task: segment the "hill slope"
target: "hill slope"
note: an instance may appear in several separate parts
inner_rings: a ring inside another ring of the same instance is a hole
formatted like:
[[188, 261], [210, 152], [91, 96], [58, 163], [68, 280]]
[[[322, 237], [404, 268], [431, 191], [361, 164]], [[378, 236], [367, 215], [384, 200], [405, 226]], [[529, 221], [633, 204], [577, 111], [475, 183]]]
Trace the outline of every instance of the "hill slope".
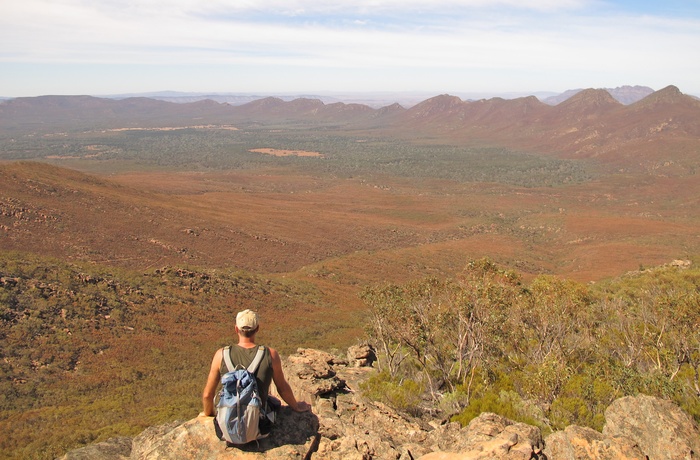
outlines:
[[[627, 107], [598, 90], [588, 90], [553, 108], [534, 99], [465, 101], [445, 94], [408, 109], [397, 106], [375, 109], [349, 104], [324, 104], [307, 98], [289, 102], [269, 99], [236, 108], [212, 102], [178, 105], [139, 99], [106, 102], [96, 98], [38, 98], [0, 104], [0, 159], [33, 158], [44, 162], [0, 162], [0, 292], [2, 296], [2, 408], [0, 449], [27, 448], [16, 457], [36, 452], [55, 456], [64, 447], [135, 430], [197, 409], [205, 355], [231, 338], [229, 320], [234, 309], [252, 307], [275, 319], [264, 339], [285, 351], [302, 346], [344, 346], [360, 337], [366, 309], [358, 295], [367, 285], [457, 275], [468, 261], [486, 256], [530, 279], [546, 273], [588, 282], [700, 253], [700, 207], [698, 103], [671, 86]], [[59, 417], [70, 430], [26, 440], [29, 427], [50, 426]], [[157, 399], [164, 389], [180, 398], [170, 407]], [[50, 395], [50, 406], [34, 405], [36, 391]], [[321, 150], [322, 156], [296, 157], [288, 152]], [[618, 295], [638, 292], [633, 278]], [[499, 344], [526, 343], [538, 348], [535, 340], [501, 340]], [[114, 412], [130, 422], [125, 428], [112, 419]], [[630, 316], [615, 313], [602, 318], [624, 321]], [[517, 331], [537, 332], [514, 319]], [[541, 383], [541, 378], [529, 377], [522, 382]], [[252, 152], [257, 147], [280, 155]], [[164, 369], [178, 371], [174, 381]], [[545, 299], [542, 305], [566, 305]], [[631, 300], [629, 306], [650, 304]]]

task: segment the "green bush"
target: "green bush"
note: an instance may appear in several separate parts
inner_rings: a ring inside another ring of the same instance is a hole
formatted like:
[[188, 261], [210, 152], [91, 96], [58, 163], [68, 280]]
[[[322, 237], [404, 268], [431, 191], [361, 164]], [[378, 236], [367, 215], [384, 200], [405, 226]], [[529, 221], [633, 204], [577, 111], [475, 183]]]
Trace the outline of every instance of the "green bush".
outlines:
[[480, 397], [472, 398], [467, 406], [459, 414], [452, 416], [451, 421], [458, 422], [463, 426], [468, 425], [471, 420], [477, 417], [484, 412], [488, 412], [495, 413], [510, 419], [515, 419], [517, 415], [516, 411], [511, 401], [501, 399], [499, 393], [492, 392], [488, 392]]
[[700, 422], [700, 399], [696, 390], [700, 384], [700, 269], [669, 266], [627, 275], [619, 279], [588, 286], [550, 276], [539, 276], [527, 285], [486, 259], [468, 263], [464, 272], [453, 280], [432, 279], [400, 285], [367, 289], [364, 298], [372, 315], [372, 334], [402, 365], [391, 367], [394, 382], [406, 377], [420, 382], [422, 373], [432, 397], [446, 413], [465, 408], [453, 419], [465, 424], [484, 411], [494, 412], [516, 420], [534, 419], [538, 425], [560, 429], [572, 424], [602, 429], [605, 409], [618, 397], [642, 393], [672, 400]]
[[557, 429], [562, 429], [569, 425], [576, 424], [590, 427], [601, 431], [605, 422], [604, 411], [613, 401], [622, 395], [614, 387], [612, 383], [603, 378], [599, 373], [587, 369], [582, 373], [572, 376], [567, 382], [558, 396], [553, 402], [549, 412], [549, 416], [552, 426]]
[[419, 405], [421, 401], [421, 396], [424, 390], [420, 384], [410, 379], [401, 380], [396, 377], [391, 377], [387, 371], [383, 371], [372, 376], [366, 381], [361, 383], [360, 387], [364, 395], [370, 399], [382, 402], [398, 410], [416, 415], [420, 412]]
[[487, 412], [494, 413], [516, 422], [520, 422], [539, 427], [545, 435], [552, 430], [544, 423], [542, 413], [537, 408], [520, 397], [519, 393], [504, 390], [500, 391], [490, 390], [480, 396], [472, 398], [467, 406], [459, 413], [451, 417], [451, 421], [460, 423], [463, 426], [467, 426], [471, 421], [482, 413]]

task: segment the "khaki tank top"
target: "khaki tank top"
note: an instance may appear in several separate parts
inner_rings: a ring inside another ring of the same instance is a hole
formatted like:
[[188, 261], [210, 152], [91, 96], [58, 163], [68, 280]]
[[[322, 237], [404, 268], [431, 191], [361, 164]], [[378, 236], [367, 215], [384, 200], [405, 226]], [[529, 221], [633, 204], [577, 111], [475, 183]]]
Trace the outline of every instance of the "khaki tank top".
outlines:
[[[255, 374], [262, 404], [265, 408], [269, 391], [270, 384], [273, 376], [272, 361], [269, 350], [266, 346], [263, 358]], [[245, 348], [233, 344], [230, 348], [230, 355], [232, 363], [236, 366], [241, 366], [246, 369], [253, 361], [258, 350], [258, 346], [250, 348]], [[220, 375], [223, 376], [228, 370], [222, 355], [222, 360], [220, 366]]]

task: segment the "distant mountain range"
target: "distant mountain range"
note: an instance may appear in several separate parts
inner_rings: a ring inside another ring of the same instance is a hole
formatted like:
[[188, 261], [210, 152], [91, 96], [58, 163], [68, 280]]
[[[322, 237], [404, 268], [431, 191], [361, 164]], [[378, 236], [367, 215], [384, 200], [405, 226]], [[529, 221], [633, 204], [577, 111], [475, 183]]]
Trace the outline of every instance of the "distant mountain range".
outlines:
[[[654, 89], [644, 86], [622, 86], [615, 88], [604, 88], [614, 99], [623, 104], [628, 105], [639, 101], [654, 92]], [[558, 95], [543, 99], [543, 102], [552, 105], [556, 105], [572, 97], [584, 89], [572, 89]]]
[[[144, 97], [167, 102], [180, 103], [189, 103], [207, 100], [234, 105], [243, 105], [253, 101], [270, 97], [275, 97], [285, 101], [291, 101], [295, 99], [316, 99], [328, 104], [339, 102], [363, 104], [373, 108], [379, 108], [396, 103], [404, 107], [411, 107], [433, 96], [435, 93], [419, 92], [382, 92], [350, 93], [308, 94], [298, 93], [290, 94], [269, 93], [193, 92], [161, 91], [157, 92], [99, 95], [95, 97], [114, 99], [125, 99], [137, 97]], [[556, 105], [575, 95], [584, 89], [571, 89], [562, 93], [548, 92], [544, 91], [531, 93], [519, 92], [504, 93], [486, 92], [479, 93], [473, 92], [459, 92], [453, 94], [464, 100], [472, 101], [497, 97], [505, 99], [513, 99], [529, 96], [534, 96], [549, 105]], [[602, 88], [607, 91], [618, 101], [626, 105], [637, 102], [655, 91], [651, 88], [644, 86], [626, 86], [614, 88]], [[7, 97], [0, 97], [0, 101], [14, 99]]]
[[589, 89], [573, 92], [555, 105], [548, 104], [533, 96], [512, 99], [496, 98], [466, 101], [454, 95], [439, 95], [422, 101], [408, 108], [396, 103], [378, 108], [359, 103], [325, 102], [317, 98], [298, 98], [290, 100], [269, 96], [239, 105], [207, 99], [184, 103], [176, 103], [142, 97], [111, 99], [86, 96], [48, 96], [14, 99], [0, 103], [0, 134], [69, 131], [90, 129], [180, 127], [203, 125], [265, 126], [294, 124], [379, 133], [384, 136], [439, 138], [451, 143], [483, 143], [521, 150], [529, 150], [571, 158], [595, 158], [622, 168], [670, 157], [685, 168], [698, 164], [697, 152], [700, 141], [700, 100], [684, 94], [674, 85], [655, 92], [643, 87], [625, 87], [613, 89]]
[[[152, 93], [113, 95], [104, 97], [120, 99], [132, 97], [146, 97], [158, 100], [177, 103], [190, 103], [208, 99], [221, 103], [227, 103], [233, 105], [241, 105], [268, 97], [276, 97], [285, 101], [291, 101], [295, 99], [316, 99], [328, 104], [339, 102], [364, 104], [374, 108], [378, 108], [397, 103], [405, 107], [410, 107], [432, 96], [427, 93], [384, 93], [380, 92], [368, 93], [356, 93], [323, 95], [315, 94], [274, 95], [242, 93], [184, 93], [172, 91], [164, 91]], [[584, 89], [572, 89], [560, 94], [549, 92], [527, 93], [456, 93], [455, 95], [465, 100], [477, 100], [498, 97], [505, 99], [512, 99], [532, 95], [550, 105], [556, 105], [575, 95]], [[655, 91], [651, 88], [644, 86], [624, 86], [615, 88], [605, 88], [616, 100], [626, 105], [637, 102]]]

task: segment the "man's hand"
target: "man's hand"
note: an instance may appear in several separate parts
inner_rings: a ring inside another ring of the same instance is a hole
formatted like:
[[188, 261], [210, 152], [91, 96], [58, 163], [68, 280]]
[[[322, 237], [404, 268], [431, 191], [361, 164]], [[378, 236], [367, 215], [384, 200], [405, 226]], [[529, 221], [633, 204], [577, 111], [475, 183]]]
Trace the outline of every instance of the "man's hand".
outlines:
[[296, 407], [292, 407], [292, 409], [296, 412], [303, 412], [310, 411], [311, 409], [311, 405], [304, 401], [298, 401], [296, 405]]

